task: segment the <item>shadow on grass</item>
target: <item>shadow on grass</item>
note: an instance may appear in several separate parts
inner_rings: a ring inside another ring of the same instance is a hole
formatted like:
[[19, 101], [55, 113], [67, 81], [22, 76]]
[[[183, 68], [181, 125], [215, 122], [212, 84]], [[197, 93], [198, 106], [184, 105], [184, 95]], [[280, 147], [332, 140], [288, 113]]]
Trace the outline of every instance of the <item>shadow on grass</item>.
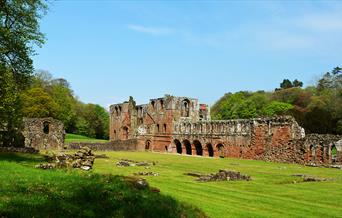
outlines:
[[0, 161], [17, 162], [22, 162], [37, 163], [44, 161], [46, 161], [45, 160], [44, 156], [37, 154], [18, 153], [7, 152], [1, 152], [0, 155]]
[[[25, 183], [19, 183], [12, 185], [3, 192], [4, 196], [8, 199], [0, 204], [0, 216], [9, 217], [152, 217], [206, 217], [204, 213], [194, 207], [182, 204], [167, 196], [151, 192], [148, 188], [140, 191], [124, 181], [122, 177], [117, 176], [90, 174], [83, 175], [75, 174], [58, 177], [58, 180], [54, 179], [42, 184], [34, 181], [29, 181]], [[44, 173], [55, 173], [51, 172], [41, 172]]]

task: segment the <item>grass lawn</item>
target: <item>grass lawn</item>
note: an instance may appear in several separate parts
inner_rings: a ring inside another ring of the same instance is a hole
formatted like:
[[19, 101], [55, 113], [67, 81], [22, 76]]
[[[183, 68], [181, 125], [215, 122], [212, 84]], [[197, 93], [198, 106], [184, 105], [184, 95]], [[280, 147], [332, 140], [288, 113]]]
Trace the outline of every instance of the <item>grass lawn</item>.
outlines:
[[[161, 173], [156, 177], [146, 177], [150, 184], [161, 189], [161, 193], [171, 196], [181, 201], [192, 204], [198, 207], [211, 217], [329, 217], [342, 217], [342, 170], [334, 169], [308, 167], [292, 164], [273, 163], [251, 160], [229, 159], [219, 159], [144, 152], [97, 152], [106, 154], [111, 159], [95, 159], [94, 171], [100, 173], [109, 173], [117, 175], [130, 175], [135, 172], [144, 171], [151, 171]], [[216, 172], [220, 169], [232, 169], [251, 176], [253, 180], [248, 182], [242, 181], [199, 183], [194, 181], [194, 178], [182, 174], [193, 171], [204, 173]], [[132, 167], [116, 167], [115, 163], [120, 157], [135, 160], [155, 161], [159, 162], [148, 170], [138, 166]], [[300, 182], [301, 178], [290, 176], [293, 174], [302, 174], [331, 179], [330, 181], [320, 182]]]
[[108, 140], [99, 139], [89, 138], [90, 137], [75, 134], [67, 133], [65, 139], [65, 143], [80, 142], [84, 142], [97, 143], [108, 142]]
[[152, 192], [148, 189], [137, 189], [131, 184], [124, 181], [123, 177], [111, 175], [101, 175], [91, 172], [86, 172], [78, 170], [49, 170], [35, 169], [34, 165], [43, 161], [42, 156], [38, 155], [0, 153], [0, 217], [45, 217], [130, 217], [134, 218], [138, 217], [205, 217], [204, 213], [193, 207], [180, 203], [172, 198], [161, 194]]
[[[33, 165], [43, 160], [40, 155], [18, 155], [12, 156], [0, 155], [0, 216], [25, 214], [29, 217], [40, 217], [36, 214], [46, 217], [51, 211], [60, 216], [90, 217], [95, 215], [103, 217], [117, 215], [114, 217], [168, 217], [188, 217], [201, 216], [201, 213], [192, 207], [186, 206], [190, 204], [202, 210], [210, 217], [342, 217], [342, 170], [322, 168], [305, 167], [300, 165], [275, 163], [251, 160], [209, 158], [146, 152], [95, 152], [99, 154], [106, 154], [110, 159], [96, 159], [93, 172], [85, 172], [77, 170], [46, 170], [34, 169]], [[205, 173], [216, 172], [220, 169], [230, 169], [239, 171], [252, 177], [252, 181], [234, 181], [201, 183], [194, 181], [194, 177], [182, 175], [187, 172], [196, 172]], [[145, 177], [153, 187], [161, 189], [161, 194], [144, 191], [138, 191], [122, 182], [122, 177], [115, 175], [131, 175], [135, 172], [150, 171], [160, 173], [155, 177]], [[131, 159], [138, 161], [154, 161], [158, 163], [148, 169], [139, 166], [129, 167], [118, 167], [114, 164], [121, 158]], [[301, 182], [301, 178], [290, 176], [294, 174], [303, 174], [330, 179], [324, 182]]]

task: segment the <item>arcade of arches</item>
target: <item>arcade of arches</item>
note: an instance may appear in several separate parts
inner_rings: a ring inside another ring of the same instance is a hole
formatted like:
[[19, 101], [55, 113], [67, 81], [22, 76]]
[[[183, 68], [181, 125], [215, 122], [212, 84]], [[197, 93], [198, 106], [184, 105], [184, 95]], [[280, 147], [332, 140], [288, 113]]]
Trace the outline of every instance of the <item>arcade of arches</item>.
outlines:
[[173, 143], [176, 148], [176, 152], [179, 154], [195, 155], [202, 156], [210, 156], [208, 157], [220, 156], [220, 152], [221, 146], [219, 149], [218, 145], [223, 146], [222, 144], [217, 144], [217, 149], [214, 150], [214, 148], [212, 144], [210, 143], [205, 143], [203, 146], [202, 144], [199, 140], [195, 140], [191, 142], [190, 141], [186, 139], [182, 141], [182, 144], [179, 139], [174, 139]]

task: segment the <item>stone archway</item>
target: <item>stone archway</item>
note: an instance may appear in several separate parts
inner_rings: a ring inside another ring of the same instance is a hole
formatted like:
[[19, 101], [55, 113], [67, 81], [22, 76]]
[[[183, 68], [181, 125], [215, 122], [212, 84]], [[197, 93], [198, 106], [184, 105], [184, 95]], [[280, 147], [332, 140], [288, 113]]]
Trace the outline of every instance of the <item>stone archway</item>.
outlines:
[[216, 145], [216, 146], [218, 153], [219, 157], [223, 158], [225, 156], [224, 153], [224, 145], [220, 143]]
[[127, 140], [129, 136], [129, 130], [127, 126], [124, 126], [122, 129], [122, 136], [123, 140]]
[[201, 144], [199, 140], [194, 140], [193, 143], [195, 147], [196, 153], [196, 155], [203, 156], [203, 149]]
[[192, 151], [191, 144], [189, 140], [185, 139], [184, 141], [183, 139], [183, 144], [186, 150], [186, 154], [191, 155], [192, 155]]
[[176, 149], [177, 153], [182, 154], [182, 146], [181, 142], [177, 139], [175, 139], [174, 142], [175, 146], [176, 144]]
[[145, 150], [150, 150], [151, 148], [151, 141], [149, 140], [148, 139], [145, 143]]
[[213, 157], [214, 155], [214, 151], [213, 147], [211, 143], [207, 143], [206, 147], [207, 147], [209, 157]]

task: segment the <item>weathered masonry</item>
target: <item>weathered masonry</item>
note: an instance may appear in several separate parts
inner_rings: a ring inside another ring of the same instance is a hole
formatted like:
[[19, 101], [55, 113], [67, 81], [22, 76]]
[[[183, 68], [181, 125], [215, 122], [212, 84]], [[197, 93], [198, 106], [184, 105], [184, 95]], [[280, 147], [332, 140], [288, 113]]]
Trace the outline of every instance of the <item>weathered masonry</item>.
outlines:
[[[199, 103], [197, 99], [184, 97], [167, 96], [162, 98], [152, 99], [148, 104], [140, 105], [136, 105], [132, 97], [127, 102], [111, 105], [110, 110], [110, 137], [114, 147], [116, 141], [123, 141], [133, 139], [137, 139], [137, 150], [148, 150], [193, 155], [216, 157], [218, 156], [288, 162], [324, 164], [331, 164], [335, 162], [340, 162], [341, 148], [336, 142], [341, 138], [337, 136], [328, 140], [318, 140], [314, 147], [307, 146], [309, 138], [305, 137], [305, 132], [292, 117], [286, 116], [268, 118], [246, 119], [215, 121], [210, 120], [210, 111], [208, 105]], [[323, 152], [316, 152], [312, 154], [313, 150], [319, 147], [320, 145], [324, 147]], [[313, 158], [314, 155], [319, 156], [319, 158]]]
[[32, 147], [36, 149], [60, 149], [64, 147], [64, 142], [65, 132], [63, 123], [61, 121], [51, 118], [24, 118], [23, 123], [23, 128], [22, 133], [25, 139], [25, 147]]

